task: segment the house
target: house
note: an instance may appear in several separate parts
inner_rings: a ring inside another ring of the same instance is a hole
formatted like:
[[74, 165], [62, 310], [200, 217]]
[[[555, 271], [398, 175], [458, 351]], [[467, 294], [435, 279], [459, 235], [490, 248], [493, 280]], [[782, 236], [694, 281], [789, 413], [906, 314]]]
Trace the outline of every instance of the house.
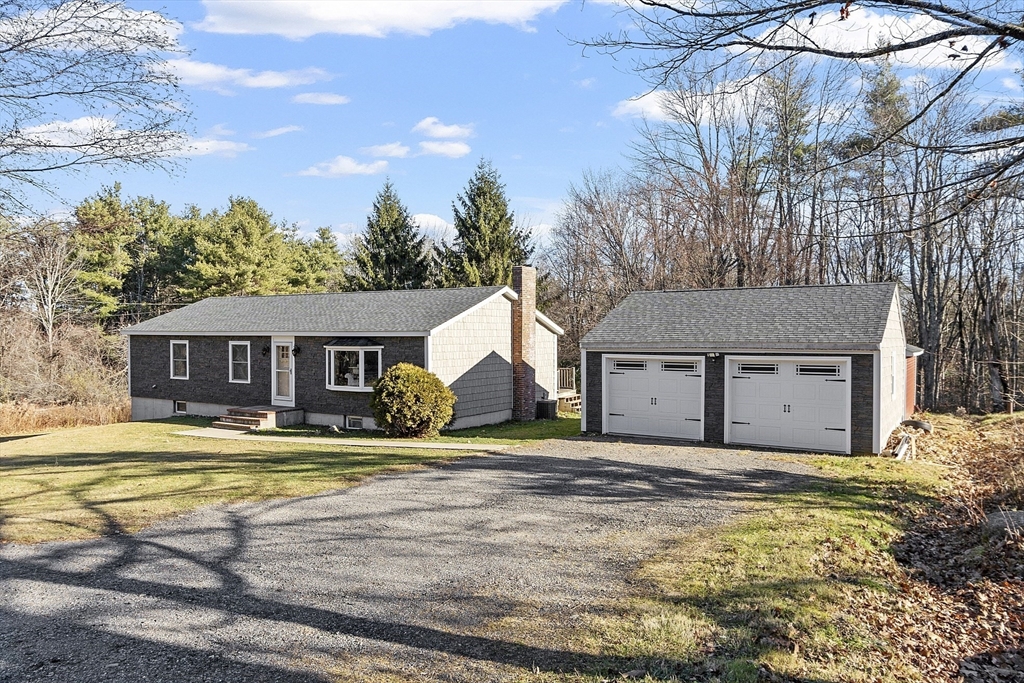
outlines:
[[583, 431], [844, 453], [880, 453], [893, 430], [912, 412], [914, 375], [906, 375], [915, 351], [906, 344], [896, 283], [771, 287], [700, 290], [636, 292], [629, 295], [581, 340]]
[[374, 382], [386, 368], [402, 361], [418, 365], [438, 375], [458, 396], [452, 429], [536, 417], [536, 400], [557, 397], [557, 339], [564, 330], [535, 309], [536, 270], [525, 266], [515, 268], [513, 286], [210, 298], [124, 329], [129, 341], [129, 387], [133, 420], [156, 419], [181, 414], [208, 416], [229, 415], [226, 421], [246, 426], [254, 416], [239, 407], [262, 406], [261, 413], [275, 415], [275, 425], [299, 422], [355, 428], [375, 427], [369, 404]]

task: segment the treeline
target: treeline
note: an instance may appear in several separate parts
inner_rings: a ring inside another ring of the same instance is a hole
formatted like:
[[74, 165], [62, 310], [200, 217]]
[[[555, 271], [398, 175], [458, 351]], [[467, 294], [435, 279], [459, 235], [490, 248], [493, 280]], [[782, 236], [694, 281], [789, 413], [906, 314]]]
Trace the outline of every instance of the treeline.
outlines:
[[509, 284], [512, 266], [529, 260], [533, 250], [527, 230], [516, 224], [497, 171], [483, 160], [453, 204], [455, 235], [451, 243], [433, 243], [421, 235], [390, 181], [377, 194], [364, 232], [344, 247], [328, 227], [304, 237], [294, 226], [276, 220], [253, 199], [232, 197], [225, 209], [204, 212], [194, 205], [175, 215], [167, 203], [151, 197], [126, 198], [117, 184], [75, 206], [70, 220], [43, 219], [30, 224], [6, 223], [0, 227], [0, 401], [25, 400], [40, 403], [96, 403], [124, 395], [124, 347], [116, 332], [120, 328], [210, 296], [256, 295], [334, 291]]
[[646, 124], [626, 172], [592, 172], [572, 186], [553, 235], [548, 264], [559, 292], [557, 318], [569, 326], [564, 353], [578, 353], [578, 339], [632, 290], [889, 281], [901, 282], [908, 341], [926, 349], [920, 361], [919, 399], [925, 407], [1001, 411], [1020, 399], [1020, 383], [1024, 198], [1020, 178], [1008, 176], [978, 188], [970, 180], [1002, 153], [994, 149], [990, 157], [960, 154], [963, 145], [982, 143], [1001, 126], [1021, 124], [1002, 112], [984, 109], [969, 96], [956, 92], [930, 107], [918, 106], [931, 94], [925, 81], [905, 86], [886, 62], [876, 64], [860, 93], [845, 89], [846, 75], [789, 60], [754, 82], [712, 82], [697, 68], [671, 85], [662, 102], [665, 121]]

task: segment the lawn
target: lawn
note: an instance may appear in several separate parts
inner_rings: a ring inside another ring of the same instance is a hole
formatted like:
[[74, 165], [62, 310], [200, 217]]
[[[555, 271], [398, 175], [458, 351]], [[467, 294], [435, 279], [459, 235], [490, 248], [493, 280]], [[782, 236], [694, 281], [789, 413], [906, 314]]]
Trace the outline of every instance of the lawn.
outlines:
[[371, 474], [438, 463], [459, 456], [451, 451], [347, 447], [329, 443], [318, 444], [216, 440], [174, 435], [174, 431], [208, 425], [210, 421], [184, 418], [157, 422], [139, 422], [61, 430], [31, 437], [0, 437], [0, 540], [7, 542], [31, 542], [92, 537], [101, 534], [134, 532], [156, 521], [209, 504], [300, 496], [353, 485]]
[[[420, 439], [425, 442], [446, 443], [460, 443], [486, 445], [519, 445], [546, 439], [580, 436], [580, 418], [578, 414], [560, 414], [557, 420], [538, 420], [522, 423], [509, 422], [466, 429], [442, 432], [439, 436]], [[380, 432], [357, 430], [335, 433], [329, 432], [328, 428], [308, 425], [296, 425], [274, 429], [261, 430], [257, 433], [279, 436], [292, 436], [352, 439], [379, 439], [384, 438]]]

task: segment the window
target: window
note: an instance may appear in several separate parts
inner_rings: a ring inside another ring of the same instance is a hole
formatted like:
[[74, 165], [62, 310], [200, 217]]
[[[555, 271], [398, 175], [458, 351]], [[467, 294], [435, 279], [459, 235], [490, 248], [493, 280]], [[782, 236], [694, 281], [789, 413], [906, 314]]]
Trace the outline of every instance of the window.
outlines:
[[174, 412], [180, 414], [185, 414], [187, 411], [187, 405], [185, 401], [174, 401]]
[[692, 361], [690, 362], [662, 362], [661, 367], [662, 371], [680, 372], [695, 373], [697, 370], [697, 363]]
[[741, 374], [763, 374], [778, 375], [778, 364], [756, 363], [740, 363], [738, 369]]
[[613, 360], [613, 368], [616, 370], [646, 370], [646, 361], [618, 360]]
[[897, 390], [898, 386], [897, 379], [897, 365], [899, 361], [898, 358], [899, 354], [895, 350], [891, 352], [891, 395], [894, 399], [897, 395]]
[[346, 429], [363, 429], [363, 418], [355, 416], [348, 416], [346, 419]]
[[171, 379], [176, 379], [187, 380], [189, 377], [189, 345], [188, 341], [180, 340], [172, 340], [170, 343], [171, 358], [170, 365], [170, 375]]
[[229, 381], [235, 383], [250, 383], [250, 347], [249, 342], [234, 342], [229, 342]]
[[327, 388], [337, 390], [370, 391], [380, 376], [381, 368], [381, 348], [335, 347], [327, 347]]
[[835, 377], [839, 377], [841, 368], [837, 365], [812, 365], [798, 364], [796, 367], [796, 374], [799, 376], [812, 376]]

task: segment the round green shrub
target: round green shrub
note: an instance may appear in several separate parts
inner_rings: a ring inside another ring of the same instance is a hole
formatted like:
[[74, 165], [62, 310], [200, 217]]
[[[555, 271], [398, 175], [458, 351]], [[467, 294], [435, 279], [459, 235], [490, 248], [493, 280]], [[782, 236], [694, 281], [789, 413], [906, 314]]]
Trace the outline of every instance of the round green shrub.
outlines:
[[390, 436], [405, 437], [415, 437], [434, 436], [452, 420], [456, 396], [436, 375], [420, 367], [407, 363], [399, 363], [387, 369], [377, 382], [371, 400], [371, 406], [376, 424]]

